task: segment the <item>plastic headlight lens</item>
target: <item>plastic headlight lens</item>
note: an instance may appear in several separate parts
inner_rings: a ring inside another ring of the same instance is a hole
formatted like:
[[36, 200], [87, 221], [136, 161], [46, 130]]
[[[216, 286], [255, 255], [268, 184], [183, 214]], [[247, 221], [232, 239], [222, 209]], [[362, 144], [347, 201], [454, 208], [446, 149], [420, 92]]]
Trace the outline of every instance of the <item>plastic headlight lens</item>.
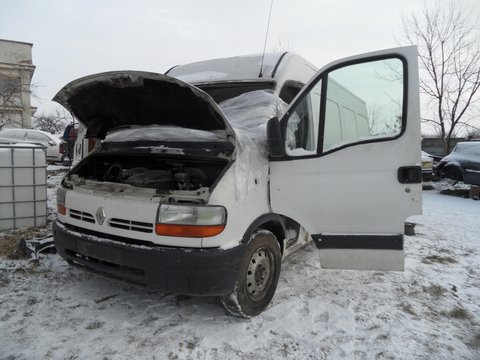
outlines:
[[196, 206], [174, 205], [161, 205], [160, 207], [158, 220], [159, 223], [172, 224], [197, 225], [220, 225], [225, 223], [226, 217], [226, 213], [225, 208], [218, 206]]
[[161, 205], [159, 213], [158, 223], [181, 224], [195, 224], [197, 220], [197, 212], [195, 208], [187, 206], [163, 205]]
[[156, 228], [156, 234], [161, 235], [187, 237], [205, 237], [214, 236], [222, 232], [225, 227], [226, 221], [226, 211], [224, 207], [220, 206], [196, 206], [164, 204], [160, 206]]

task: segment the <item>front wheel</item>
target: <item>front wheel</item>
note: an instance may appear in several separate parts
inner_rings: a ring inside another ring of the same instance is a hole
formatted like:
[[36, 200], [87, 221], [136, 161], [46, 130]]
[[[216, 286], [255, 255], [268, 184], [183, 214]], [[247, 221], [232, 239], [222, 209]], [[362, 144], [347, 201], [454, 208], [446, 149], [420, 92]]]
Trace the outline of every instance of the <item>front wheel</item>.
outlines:
[[265, 310], [273, 298], [278, 282], [281, 266], [281, 256], [280, 245], [274, 234], [266, 230], [259, 230], [253, 234], [241, 261], [236, 284], [234, 290], [221, 298], [222, 303], [228, 312], [236, 316], [249, 317], [255, 316]]
[[449, 178], [456, 181], [463, 181], [463, 175], [461, 169], [457, 167], [449, 167], [447, 171], [447, 178]]

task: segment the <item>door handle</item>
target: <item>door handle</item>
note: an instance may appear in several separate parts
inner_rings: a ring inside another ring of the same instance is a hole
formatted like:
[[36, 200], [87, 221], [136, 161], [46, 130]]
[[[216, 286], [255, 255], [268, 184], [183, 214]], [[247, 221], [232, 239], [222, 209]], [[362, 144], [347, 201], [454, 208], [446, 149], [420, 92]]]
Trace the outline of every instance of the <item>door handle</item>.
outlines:
[[422, 171], [421, 166], [403, 166], [398, 169], [397, 178], [398, 176], [398, 181], [403, 184], [421, 183], [422, 179]]

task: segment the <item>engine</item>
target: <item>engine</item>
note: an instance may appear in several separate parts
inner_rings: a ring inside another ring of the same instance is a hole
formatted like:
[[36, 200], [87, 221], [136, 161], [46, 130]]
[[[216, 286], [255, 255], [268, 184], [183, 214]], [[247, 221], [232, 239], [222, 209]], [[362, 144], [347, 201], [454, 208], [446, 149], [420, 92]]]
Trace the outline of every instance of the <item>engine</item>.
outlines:
[[196, 190], [203, 187], [210, 187], [216, 180], [226, 166], [226, 162], [222, 161], [203, 161], [172, 159], [167, 159], [159, 157], [119, 156], [109, 156], [106, 154], [99, 154], [90, 157], [76, 169], [70, 175], [78, 175], [80, 178], [105, 182], [121, 183], [143, 188], [150, 188], [160, 190]]

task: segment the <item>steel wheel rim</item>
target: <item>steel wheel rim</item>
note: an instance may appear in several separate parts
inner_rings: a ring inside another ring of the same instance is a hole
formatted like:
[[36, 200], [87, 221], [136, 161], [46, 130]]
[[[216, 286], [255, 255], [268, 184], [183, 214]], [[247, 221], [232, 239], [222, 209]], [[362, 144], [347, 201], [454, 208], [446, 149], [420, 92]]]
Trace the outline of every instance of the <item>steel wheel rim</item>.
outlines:
[[250, 259], [246, 275], [246, 287], [248, 295], [253, 299], [262, 297], [271, 282], [273, 271], [273, 258], [270, 252], [266, 248], [261, 248], [256, 250]]

